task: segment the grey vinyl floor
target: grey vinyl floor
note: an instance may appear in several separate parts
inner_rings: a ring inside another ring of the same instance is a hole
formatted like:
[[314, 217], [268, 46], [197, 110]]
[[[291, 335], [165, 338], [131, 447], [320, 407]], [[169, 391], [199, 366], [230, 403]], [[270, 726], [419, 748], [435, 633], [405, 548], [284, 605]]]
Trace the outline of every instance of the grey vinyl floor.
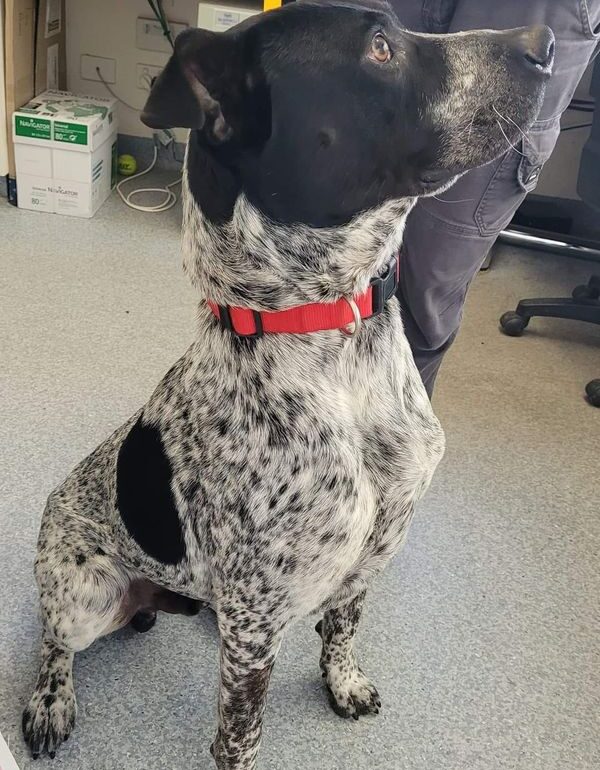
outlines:
[[[318, 669], [319, 643], [309, 618], [287, 637], [272, 681], [260, 769], [387, 770], [596, 770], [600, 765], [600, 496], [599, 492], [600, 412], [583, 402], [583, 385], [600, 374], [600, 328], [564, 321], [536, 320], [521, 340], [499, 334], [496, 319], [522, 296], [566, 294], [591, 274], [593, 265], [500, 246], [492, 270], [477, 277], [470, 294], [463, 329], [439, 380], [434, 404], [447, 432], [448, 452], [414, 522], [407, 547], [372, 588], [359, 639], [360, 661], [379, 688], [385, 705], [379, 717], [344, 723], [328, 709]], [[194, 299], [180, 268], [178, 210], [157, 216], [134, 213], [112, 198], [90, 222], [20, 211], [0, 203], [1, 362], [0, 441], [0, 727], [22, 769], [33, 767], [20, 738], [19, 719], [35, 680], [40, 630], [32, 569], [38, 524], [46, 495], [80, 459], [146, 400], [161, 376], [186, 347], [193, 333]], [[54, 761], [39, 759], [34, 767], [62, 770], [128, 770], [212, 768], [208, 749], [214, 730], [217, 637], [213, 619], [207, 614], [192, 619], [162, 616], [153, 632], [140, 636], [127, 629], [100, 641], [76, 659], [76, 684], [80, 709], [76, 732]]]

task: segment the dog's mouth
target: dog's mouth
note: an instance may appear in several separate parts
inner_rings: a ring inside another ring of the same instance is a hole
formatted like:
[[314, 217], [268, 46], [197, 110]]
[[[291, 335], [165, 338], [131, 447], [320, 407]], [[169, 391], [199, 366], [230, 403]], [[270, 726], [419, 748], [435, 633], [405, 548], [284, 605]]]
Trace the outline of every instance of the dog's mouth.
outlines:
[[424, 186], [428, 186], [435, 187], [448, 181], [455, 175], [453, 172], [446, 169], [442, 169], [432, 168], [433, 169], [428, 169], [420, 173], [419, 178], [420, 183]]
[[418, 194], [425, 195], [438, 192], [454, 181], [462, 173], [461, 169], [429, 168], [420, 172], [417, 178]]

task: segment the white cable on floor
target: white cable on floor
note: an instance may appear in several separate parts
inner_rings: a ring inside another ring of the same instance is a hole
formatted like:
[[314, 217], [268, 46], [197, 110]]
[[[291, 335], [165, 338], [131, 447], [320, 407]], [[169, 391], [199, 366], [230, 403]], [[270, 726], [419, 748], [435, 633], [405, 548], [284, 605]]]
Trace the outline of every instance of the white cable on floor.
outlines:
[[[177, 201], [177, 196], [171, 189], [182, 182], [181, 176], [173, 182], [162, 187], [150, 188], [137, 188], [126, 194], [121, 189], [124, 184], [141, 177], [148, 173], [155, 167], [158, 156], [158, 149], [155, 144], [153, 160], [150, 165], [144, 170], [122, 180], [116, 186], [117, 192], [125, 204], [131, 208], [142, 212], [155, 213], [165, 211], [173, 207]], [[138, 204], [132, 202], [132, 197], [141, 193], [163, 193], [166, 197], [161, 203], [149, 206]]]
[[[140, 188], [132, 190], [125, 195], [120, 188], [126, 183], [143, 176], [153, 170], [157, 162], [158, 156], [158, 147], [155, 143], [154, 148], [154, 155], [151, 164], [144, 170], [122, 180], [116, 186], [117, 192], [125, 204], [129, 207], [135, 210], [148, 213], [159, 213], [167, 210], [173, 207], [177, 201], [177, 196], [171, 189], [183, 181], [181, 176], [173, 182], [164, 187], [148, 188]], [[133, 203], [132, 197], [141, 193], [161, 193], [165, 195], [165, 199], [161, 203], [153, 205], [144, 205]], [[139, 113], [140, 110], [121, 99], [110, 87], [102, 75], [99, 66], [96, 70], [100, 80], [111, 95], [120, 102], [129, 108]]]

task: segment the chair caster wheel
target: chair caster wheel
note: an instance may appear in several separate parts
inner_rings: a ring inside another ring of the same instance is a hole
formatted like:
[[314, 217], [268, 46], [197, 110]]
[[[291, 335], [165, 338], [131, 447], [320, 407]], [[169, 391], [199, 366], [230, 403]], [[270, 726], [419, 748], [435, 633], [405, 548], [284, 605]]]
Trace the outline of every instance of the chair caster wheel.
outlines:
[[600, 407], [600, 379], [595, 379], [588, 383], [586, 387], [586, 393], [588, 401], [591, 405], [596, 407]]
[[600, 290], [595, 286], [587, 284], [589, 285], [580, 285], [575, 287], [572, 292], [572, 297], [575, 299], [591, 299], [591, 300], [600, 298]]
[[527, 326], [529, 322], [529, 318], [524, 318], [514, 311], [508, 311], [501, 316], [500, 321], [500, 325], [503, 332], [509, 336], [515, 336], [513, 337], [521, 336], [524, 330]]

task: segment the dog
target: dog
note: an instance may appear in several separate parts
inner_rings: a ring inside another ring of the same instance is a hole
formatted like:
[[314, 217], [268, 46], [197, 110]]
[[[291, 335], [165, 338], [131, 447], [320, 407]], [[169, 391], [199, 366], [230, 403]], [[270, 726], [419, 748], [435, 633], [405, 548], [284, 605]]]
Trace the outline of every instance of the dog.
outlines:
[[23, 715], [23, 735], [33, 754], [54, 754], [73, 729], [76, 713], [72, 668], [74, 654], [129, 622], [142, 632], [154, 624], [157, 609], [193, 615], [206, 602], [216, 611], [220, 638], [218, 729], [210, 750], [219, 770], [254, 770], [269, 679], [284, 632], [299, 618], [320, 612], [321, 665], [333, 710], [346, 719], [380, 711], [378, 691], [359, 666], [353, 644], [367, 586], [404, 543], [415, 506], [427, 488], [444, 449], [444, 436], [421, 382], [405, 337], [396, 296], [397, 261], [404, 223], [417, 197], [440, 193], [467, 170], [501, 155], [535, 120], [552, 66], [554, 39], [548, 27], [429, 36], [407, 32], [386, 5], [302, 2], [259, 15], [222, 34], [193, 29], [178, 36], [172, 57], [151, 90], [142, 118], [148, 126], [190, 128], [183, 182], [183, 265], [199, 297], [196, 340], [160, 383], [148, 402], [89, 456], [50, 495], [42, 519], [35, 566], [43, 623], [40, 670], [34, 694]]

